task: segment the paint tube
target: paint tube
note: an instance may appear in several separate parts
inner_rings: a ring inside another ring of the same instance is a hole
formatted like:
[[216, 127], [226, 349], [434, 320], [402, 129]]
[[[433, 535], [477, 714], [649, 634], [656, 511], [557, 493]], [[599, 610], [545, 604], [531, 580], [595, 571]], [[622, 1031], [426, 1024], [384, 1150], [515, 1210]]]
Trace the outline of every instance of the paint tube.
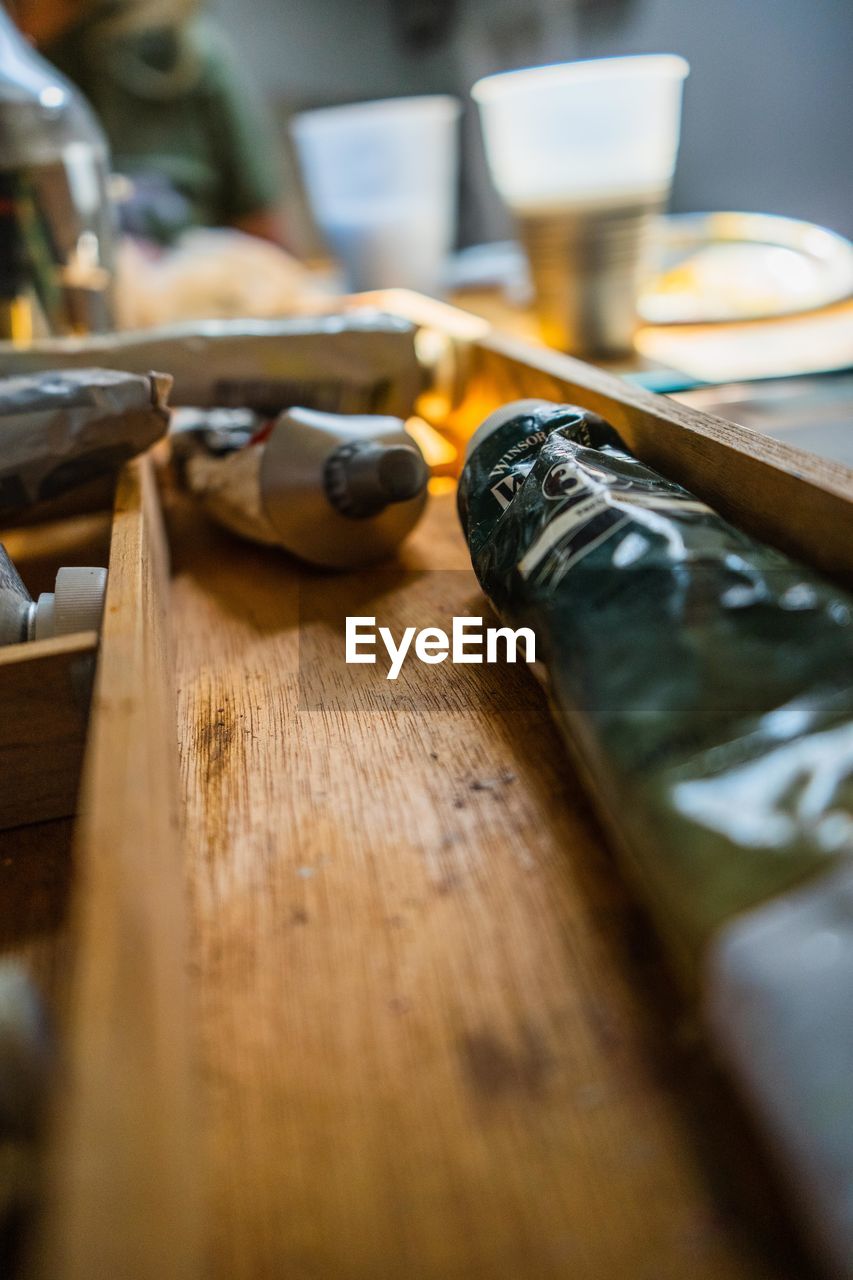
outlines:
[[54, 591], [41, 593], [36, 601], [32, 599], [4, 547], [0, 543], [0, 646], [82, 632], [99, 630], [106, 591], [107, 569], [98, 567], [68, 566], [58, 570]]
[[537, 651], [545, 656], [549, 688], [567, 735], [608, 799], [636, 871], [680, 956], [689, 961], [723, 920], [824, 869], [834, 856], [853, 847], [853, 821], [843, 816], [853, 797], [853, 598], [734, 528], [702, 503], [631, 456], [612, 427], [578, 408], [531, 401], [495, 414], [471, 441], [459, 491], [460, 508], [479, 581], [502, 614], [537, 629]]
[[31, 626], [31, 617], [34, 604], [16, 568], [6, 553], [5, 548], [0, 545], [0, 645], [20, 643], [28, 640]]
[[279, 546], [309, 563], [330, 568], [350, 568], [388, 558], [417, 523], [425, 505], [429, 472], [421, 452], [399, 418], [375, 415], [336, 415], [297, 407], [280, 415], [271, 426], [263, 426], [253, 435], [244, 415], [234, 415], [229, 429], [220, 410], [205, 427], [195, 417], [178, 424], [172, 436], [173, 454], [185, 487], [198, 498], [213, 519], [242, 536], [261, 543]]
[[7, 526], [29, 512], [45, 519], [57, 513], [59, 501], [70, 495], [63, 510], [76, 507], [76, 496], [114, 478], [121, 466], [166, 433], [169, 417], [166, 402], [171, 379], [158, 373], [140, 376], [99, 369], [79, 369], [0, 379], [0, 523]]
[[326, 412], [357, 414], [373, 413], [409, 417], [425, 377], [415, 354], [415, 324], [374, 310], [360, 309], [344, 314], [268, 320], [237, 319], [193, 322], [162, 328], [81, 338], [41, 340], [23, 348], [0, 342], [0, 374], [93, 365], [139, 373], [155, 368], [167, 370], [173, 376], [172, 403], [181, 406], [250, 409], [271, 418], [288, 407], [303, 406]]

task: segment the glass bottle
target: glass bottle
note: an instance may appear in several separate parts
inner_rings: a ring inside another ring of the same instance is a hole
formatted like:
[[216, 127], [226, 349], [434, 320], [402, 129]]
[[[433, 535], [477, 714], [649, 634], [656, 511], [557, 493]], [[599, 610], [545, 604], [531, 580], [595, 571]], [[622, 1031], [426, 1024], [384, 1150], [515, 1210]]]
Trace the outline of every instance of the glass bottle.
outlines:
[[115, 232], [107, 185], [109, 159], [106, 138], [82, 94], [28, 44], [0, 3], [0, 337], [25, 343], [34, 336], [88, 333], [112, 329]]

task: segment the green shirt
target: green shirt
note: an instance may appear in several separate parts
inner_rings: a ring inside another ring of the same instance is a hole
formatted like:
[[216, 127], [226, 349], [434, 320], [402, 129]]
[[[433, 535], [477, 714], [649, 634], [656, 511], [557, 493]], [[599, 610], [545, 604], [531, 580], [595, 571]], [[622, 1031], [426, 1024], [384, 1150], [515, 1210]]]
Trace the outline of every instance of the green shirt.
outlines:
[[[43, 50], [45, 56], [82, 90], [100, 118], [111, 146], [113, 170], [133, 178], [158, 176], [185, 198], [184, 225], [221, 226], [275, 205], [280, 193], [278, 151], [267, 120], [247, 85], [238, 62], [215, 27], [203, 19], [195, 19], [179, 30], [159, 29], [116, 37], [92, 23], [79, 26]], [[156, 216], [150, 234], [166, 240], [183, 226], [156, 226]]]

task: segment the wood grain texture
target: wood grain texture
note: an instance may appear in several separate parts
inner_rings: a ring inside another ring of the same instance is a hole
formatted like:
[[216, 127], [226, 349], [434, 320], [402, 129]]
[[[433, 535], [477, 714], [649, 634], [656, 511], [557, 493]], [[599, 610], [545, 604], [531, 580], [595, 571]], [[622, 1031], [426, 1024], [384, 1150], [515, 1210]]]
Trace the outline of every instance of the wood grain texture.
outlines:
[[0, 648], [0, 827], [12, 827], [69, 816], [76, 811], [87, 724], [87, 716], [98, 642], [95, 632]]
[[57, 1101], [58, 1119], [48, 1209], [38, 1261], [38, 1273], [53, 1280], [180, 1280], [196, 1275], [197, 1221], [193, 1203], [199, 1174], [192, 1159], [184, 985], [183, 871], [177, 822], [175, 728], [166, 619], [167, 562], [151, 465], [142, 459], [124, 470], [117, 493], [110, 550], [110, 569], [75, 851], [74, 905], [72, 915], [73, 974], [65, 1039], [68, 1077]]
[[379, 668], [344, 668], [340, 615], [355, 611], [401, 627], [407, 619], [446, 627], [452, 614], [484, 611], [449, 495], [434, 501], [396, 569], [333, 577], [300, 569], [280, 553], [243, 544], [215, 529], [172, 495], [173, 613], [187, 853], [192, 883], [194, 1024], [210, 1181], [208, 1266], [212, 1280], [536, 1280], [570, 1276], [577, 1280], [803, 1280], [808, 1268], [792, 1245], [750, 1145], [732, 1156], [725, 1107], [712, 1082], [692, 1087], [698, 1053], [660, 973], [655, 951], [606, 854], [536, 683], [524, 668], [413, 666], [391, 691]]

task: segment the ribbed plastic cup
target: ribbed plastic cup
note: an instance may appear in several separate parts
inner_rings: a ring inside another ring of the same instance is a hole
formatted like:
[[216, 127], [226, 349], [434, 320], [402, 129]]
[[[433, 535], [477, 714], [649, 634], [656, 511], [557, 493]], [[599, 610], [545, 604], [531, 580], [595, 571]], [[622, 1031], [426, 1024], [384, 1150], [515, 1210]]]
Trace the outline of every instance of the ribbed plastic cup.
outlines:
[[501, 74], [479, 81], [471, 92], [479, 108], [490, 171], [497, 190], [514, 215], [529, 259], [543, 336], [549, 344], [581, 356], [616, 356], [630, 350], [637, 323], [636, 306], [649, 232], [668, 199], [679, 143], [682, 87], [689, 65], [678, 55], [662, 54], [578, 62]]

